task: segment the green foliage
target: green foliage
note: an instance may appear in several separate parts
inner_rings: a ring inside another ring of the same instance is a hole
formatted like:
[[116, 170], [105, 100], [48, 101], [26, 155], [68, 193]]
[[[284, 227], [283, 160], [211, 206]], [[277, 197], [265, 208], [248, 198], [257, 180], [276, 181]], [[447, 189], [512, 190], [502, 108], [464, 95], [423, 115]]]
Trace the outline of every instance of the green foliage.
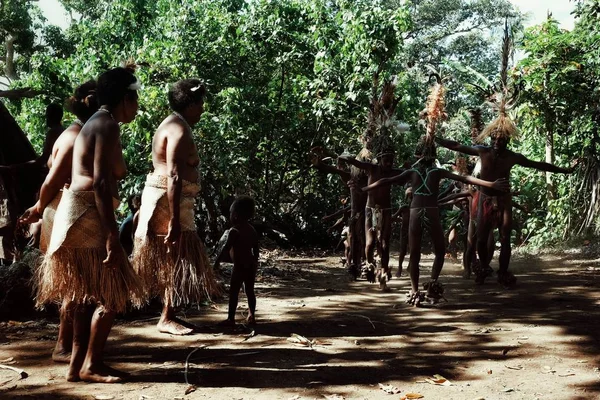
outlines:
[[[260, 216], [271, 224], [291, 234], [297, 244], [308, 240], [321, 244], [327, 237], [320, 216], [337, 209], [341, 186], [338, 177], [323, 176], [310, 169], [306, 153], [312, 146], [323, 145], [337, 152], [359, 150], [358, 136], [365, 128], [370, 99], [374, 91], [373, 77], [380, 71], [380, 82], [394, 74], [398, 77], [397, 93], [401, 98], [396, 117], [412, 127], [403, 138], [396, 137], [398, 160], [409, 160], [420, 131], [417, 120], [428, 90], [425, 63], [439, 67], [446, 59], [466, 63], [490, 76], [499, 69], [494, 38], [480, 35], [486, 29], [501, 26], [504, 16], [519, 17], [506, 0], [491, 1], [441, 0], [399, 2], [356, 0], [257, 0], [173, 1], [159, 0], [151, 2], [139, 0], [99, 1], [61, 0], [69, 12], [75, 14], [74, 23], [62, 36], [52, 29], [44, 30], [48, 46], [39, 50], [30, 58], [31, 69], [17, 85], [48, 89], [52, 98], [65, 99], [76, 85], [132, 57], [140, 66], [137, 74], [145, 87], [140, 91], [140, 112], [135, 121], [122, 127], [124, 152], [130, 175], [122, 186], [122, 197], [141, 190], [145, 174], [151, 169], [150, 144], [154, 130], [169, 113], [166, 97], [168, 85], [179, 79], [197, 76], [206, 82], [209, 93], [205, 113], [195, 131], [203, 167], [203, 223], [213, 232], [221, 221], [210, 210], [224, 210], [230, 196], [244, 192], [257, 198]], [[48, 99], [27, 99], [11, 105], [22, 127], [28, 132], [38, 147], [41, 143], [43, 109]], [[460, 79], [450, 77], [449, 109], [457, 122], [454, 128], [458, 135], [468, 133], [468, 124], [459, 125], [464, 118], [458, 111], [473, 102], [461, 88]]]

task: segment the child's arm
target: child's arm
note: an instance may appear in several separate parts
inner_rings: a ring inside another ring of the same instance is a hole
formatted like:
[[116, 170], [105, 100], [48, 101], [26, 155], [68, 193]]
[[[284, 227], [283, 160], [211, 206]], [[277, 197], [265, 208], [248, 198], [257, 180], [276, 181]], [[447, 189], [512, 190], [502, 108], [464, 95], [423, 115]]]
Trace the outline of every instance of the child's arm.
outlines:
[[214, 268], [218, 267], [224, 255], [228, 253], [231, 249], [236, 239], [239, 234], [237, 230], [238, 229], [230, 229], [228, 235], [227, 240], [225, 244], [217, 256], [216, 260], [215, 258]]
[[412, 170], [407, 170], [401, 174], [393, 177], [387, 178], [383, 178], [367, 186], [362, 188], [362, 191], [367, 192], [365, 191], [370, 191], [377, 188], [388, 186], [395, 184], [403, 184], [407, 182], [412, 176]]
[[483, 180], [470, 176], [463, 176], [451, 173], [445, 170], [440, 170], [442, 178], [450, 179], [462, 182], [485, 187], [493, 189], [500, 191], [506, 192], [510, 191], [510, 185], [507, 179], [503, 178], [497, 180], [493, 182]]

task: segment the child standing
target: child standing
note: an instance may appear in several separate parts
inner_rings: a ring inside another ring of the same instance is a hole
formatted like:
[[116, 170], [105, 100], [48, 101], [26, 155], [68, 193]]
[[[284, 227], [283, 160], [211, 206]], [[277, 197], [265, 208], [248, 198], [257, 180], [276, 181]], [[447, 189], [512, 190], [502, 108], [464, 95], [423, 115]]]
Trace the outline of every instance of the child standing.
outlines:
[[230, 209], [230, 221], [233, 227], [228, 231], [226, 243], [220, 251], [215, 262], [215, 270], [221, 261], [231, 261], [234, 265], [230, 283], [228, 317], [223, 324], [235, 326], [235, 316], [239, 293], [243, 283], [248, 301], [249, 311], [246, 323], [255, 324], [255, 317], [256, 299], [254, 291], [254, 287], [258, 264], [259, 250], [257, 233], [248, 221], [255, 215], [255, 202], [250, 196], [241, 196], [236, 198]]

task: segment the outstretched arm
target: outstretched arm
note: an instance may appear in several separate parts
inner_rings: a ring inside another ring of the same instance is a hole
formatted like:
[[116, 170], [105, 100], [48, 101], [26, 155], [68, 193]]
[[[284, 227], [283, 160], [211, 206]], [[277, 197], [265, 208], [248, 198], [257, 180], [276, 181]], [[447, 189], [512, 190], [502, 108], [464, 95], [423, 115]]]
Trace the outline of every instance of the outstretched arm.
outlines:
[[332, 214], [322, 217], [322, 220], [325, 221], [332, 219], [344, 214], [348, 211], [350, 210], [350, 206], [347, 206], [337, 211]]
[[481, 146], [470, 146], [464, 145], [455, 141], [445, 139], [436, 136], [435, 139], [436, 143], [448, 149], [462, 153], [474, 156], [479, 156], [480, 152], [483, 147]]
[[408, 170], [399, 175], [393, 177], [387, 178], [383, 178], [367, 186], [362, 188], [362, 191], [367, 192], [365, 191], [370, 191], [374, 189], [392, 185], [395, 184], [403, 184], [409, 181], [412, 176], [412, 171]]
[[371, 171], [374, 166], [374, 165], [370, 163], [364, 162], [358, 160], [352, 156], [348, 155], [343, 155], [345, 156], [339, 156], [338, 159], [348, 163], [360, 169]]
[[573, 172], [576, 166], [576, 165], [568, 169], [559, 167], [555, 165], [549, 163], [530, 160], [524, 156], [519, 154], [517, 161], [517, 164], [527, 168], [532, 168], [537, 170], [550, 172], [557, 173], [563, 173], [568, 174]]
[[450, 179], [462, 182], [485, 187], [493, 189], [500, 191], [508, 192], [510, 190], [510, 186], [509, 182], [505, 178], [499, 179], [493, 182], [483, 180], [470, 176], [463, 176], [455, 174], [449, 172], [444, 170], [440, 170], [442, 178]]
[[472, 194], [469, 192], [462, 192], [453, 194], [450, 195], [442, 198], [438, 200], [438, 204], [441, 205], [445, 205], [450, 204], [454, 201], [452, 200], [457, 200], [469, 197], [472, 197]]

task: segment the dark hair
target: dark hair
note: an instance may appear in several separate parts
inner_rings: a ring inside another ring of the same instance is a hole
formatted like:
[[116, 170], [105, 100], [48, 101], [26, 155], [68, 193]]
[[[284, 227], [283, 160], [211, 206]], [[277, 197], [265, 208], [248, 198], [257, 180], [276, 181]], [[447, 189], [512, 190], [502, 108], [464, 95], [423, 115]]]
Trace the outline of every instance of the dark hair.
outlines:
[[89, 80], [76, 88], [73, 95], [66, 101], [65, 105], [68, 111], [72, 113], [83, 122], [87, 121], [98, 109], [97, 88], [96, 80]]
[[130, 86], [138, 81], [131, 68], [125, 68], [119, 67], [107, 71], [101, 74], [97, 81], [97, 93], [98, 103], [100, 106], [105, 105], [111, 108], [116, 106], [127, 96], [136, 96], [137, 94], [136, 90], [130, 89]]
[[170, 87], [168, 94], [168, 99], [171, 109], [177, 112], [182, 112], [189, 106], [203, 101], [205, 94], [205, 86], [199, 79], [185, 79], [177, 82]]
[[63, 109], [61, 105], [56, 103], [50, 103], [46, 108], [45, 114], [46, 118], [47, 125], [60, 124], [62, 120], [63, 116]]
[[238, 196], [234, 201], [231, 207], [231, 211], [236, 212], [239, 218], [246, 220], [250, 219], [254, 216], [255, 210], [255, 202], [253, 198], [248, 196]]

